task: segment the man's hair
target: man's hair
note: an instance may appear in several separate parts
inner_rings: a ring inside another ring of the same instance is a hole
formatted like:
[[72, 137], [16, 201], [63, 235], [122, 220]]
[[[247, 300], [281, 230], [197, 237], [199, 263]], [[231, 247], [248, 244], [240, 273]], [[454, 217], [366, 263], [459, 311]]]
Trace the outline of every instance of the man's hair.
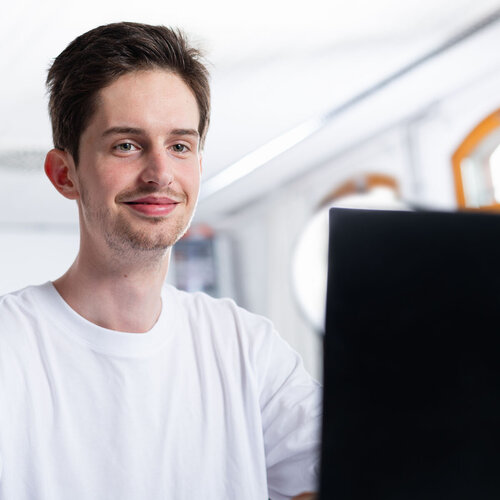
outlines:
[[210, 119], [210, 95], [208, 70], [201, 61], [202, 56], [199, 50], [189, 46], [187, 39], [181, 31], [172, 29], [166, 27], [127, 22], [121, 22], [98, 27], [76, 38], [54, 61], [49, 70], [46, 83], [49, 91], [49, 109], [52, 126], [54, 147], [69, 152], [78, 165], [80, 138], [95, 112], [98, 92], [112, 83], [122, 75], [141, 70], [162, 69], [170, 71], [180, 77], [193, 93], [196, 99], [200, 116], [198, 130], [200, 137], [200, 149], [203, 147]]

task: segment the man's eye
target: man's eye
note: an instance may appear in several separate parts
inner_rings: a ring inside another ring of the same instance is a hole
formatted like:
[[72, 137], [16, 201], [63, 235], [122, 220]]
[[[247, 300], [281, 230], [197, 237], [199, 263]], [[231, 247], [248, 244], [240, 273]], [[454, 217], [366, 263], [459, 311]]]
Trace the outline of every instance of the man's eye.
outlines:
[[176, 144], [172, 146], [173, 151], [177, 153], [184, 153], [188, 151], [189, 149], [186, 145], [182, 144]]
[[116, 144], [115, 149], [121, 152], [128, 152], [135, 151], [138, 149], [134, 144], [130, 143], [121, 143], [117, 145]]

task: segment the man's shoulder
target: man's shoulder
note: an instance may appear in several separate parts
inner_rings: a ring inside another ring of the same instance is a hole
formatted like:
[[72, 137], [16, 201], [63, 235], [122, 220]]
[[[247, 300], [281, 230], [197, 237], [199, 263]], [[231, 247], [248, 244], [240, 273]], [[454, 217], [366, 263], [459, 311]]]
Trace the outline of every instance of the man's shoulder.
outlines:
[[198, 343], [202, 338], [209, 339], [214, 345], [218, 345], [225, 350], [233, 348], [239, 349], [257, 349], [274, 341], [277, 334], [271, 321], [263, 316], [249, 311], [238, 305], [232, 298], [216, 298], [201, 292], [186, 292], [169, 287], [166, 293], [171, 293], [179, 309], [183, 311], [185, 322], [189, 329], [197, 339]]
[[45, 309], [44, 304], [50, 297], [50, 283], [45, 283], [40, 285], [32, 285], [0, 296], [0, 333], [6, 331], [10, 328], [27, 322], [32, 323], [35, 318]]
[[164, 292], [167, 296], [167, 300], [174, 298], [179, 305], [188, 310], [193, 310], [206, 308], [210, 309], [233, 310], [238, 307], [233, 299], [229, 298], [218, 298], [201, 291], [197, 291], [191, 292], [182, 290], [168, 284], [164, 286]]
[[1, 295], [0, 296], [0, 312], [22, 308], [27, 305], [31, 305], [34, 303], [39, 301], [41, 297], [45, 296], [48, 292], [49, 288], [52, 285], [48, 282], [40, 285], [32, 285]]
[[258, 325], [268, 328], [272, 328], [272, 324], [270, 320], [259, 314], [252, 312], [237, 304], [234, 299], [227, 297], [214, 297], [202, 292], [188, 292], [180, 290], [170, 285], [165, 285], [167, 296], [174, 297], [178, 304], [190, 315], [196, 316], [200, 319], [209, 318], [212, 320], [238, 322], [242, 322], [246, 325], [254, 327]]

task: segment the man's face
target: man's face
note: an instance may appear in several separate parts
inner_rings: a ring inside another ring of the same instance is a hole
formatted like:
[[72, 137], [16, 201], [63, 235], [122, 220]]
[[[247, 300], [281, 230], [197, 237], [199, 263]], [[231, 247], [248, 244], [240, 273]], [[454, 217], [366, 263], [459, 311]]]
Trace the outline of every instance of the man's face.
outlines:
[[126, 74], [98, 93], [96, 112], [80, 138], [80, 160], [74, 174], [78, 192], [82, 243], [99, 247], [103, 242], [110, 248], [124, 252], [133, 251], [163, 250], [174, 244], [186, 230], [194, 213], [200, 186], [201, 160], [198, 149], [199, 139], [198, 133], [199, 113], [196, 100], [190, 89], [178, 76], [163, 70], [150, 70]]

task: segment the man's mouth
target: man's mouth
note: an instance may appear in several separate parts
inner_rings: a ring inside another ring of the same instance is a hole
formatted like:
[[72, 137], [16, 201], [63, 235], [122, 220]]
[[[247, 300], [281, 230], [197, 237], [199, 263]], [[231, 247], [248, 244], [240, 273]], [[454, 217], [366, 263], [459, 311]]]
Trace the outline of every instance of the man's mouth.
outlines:
[[123, 203], [131, 207], [134, 211], [139, 212], [143, 215], [157, 217], [166, 216], [172, 212], [180, 202], [167, 197], [148, 196], [141, 198], [125, 201]]
[[157, 197], [150, 196], [123, 202], [129, 204], [141, 204], [156, 205], [160, 205], [177, 204], [178, 201], [171, 199], [167, 197]]

